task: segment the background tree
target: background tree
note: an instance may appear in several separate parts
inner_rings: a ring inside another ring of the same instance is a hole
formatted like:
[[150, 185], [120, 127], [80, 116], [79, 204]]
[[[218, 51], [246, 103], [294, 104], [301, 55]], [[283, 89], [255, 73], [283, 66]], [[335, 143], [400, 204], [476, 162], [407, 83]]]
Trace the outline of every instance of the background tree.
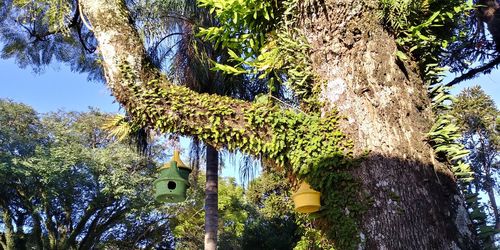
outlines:
[[313, 246], [321, 247], [321, 240], [317, 237], [311, 237], [310, 232], [306, 231], [308, 227], [302, 217], [295, 213], [293, 204], [290, 199], [291, 185], [284, 177], [274, 173], [264, 173], [252, 181], [246, 191], [245, 196], [248, 202], [252, 204], [241, 242], [242, 249], [253, 249], [257, 248], [262, 249], [317, 249]]
[[[500, 139], [500, 135], [496, 129], [496, 121], [500, 114], [492, 98], [485, 93], [478, 85], [473, 87], [464, 89], [458, 96], [453, 106], [452, 114], [456, 119], [462, 133], [462, 141], [470, 153], [467, 158], [475, 174], [475, 178], [472, 182], [463, 184], [465, 189], [477, 199], [481, 192], [487, 193], [486, 207], [489, 215], [493, 222], [493, 229], [500, 230], [500, 216], [496, 199], [498, 192], [498, 172], [500, 165], [499, 151]], [[490, 238], [495, 235], [495, 231], [485, 231], [486, 235]], [[486, 218], [484, 218], [484, 227], [486, 225]], [[495, 241], [490, 239], [490, 243]], [[488, 228], [485, 227], [483, 231]]]
[[[28, 106], [20, 104], [16, 104], [5, 100], [0, 100], [0, 122], [1, 126], [0, 133], [0, 141], [1, 145], [0, 156], [0, 177], [1, 203], [0, 210], [2, 214], [0, 221], [4, 229], [0, 236], [0, 243], [3, 249], [14, 249], [16, 245], [24, 245], [27, 239], [22, 239], [15, 231], [13, 222], [13, 211], [8, 206], [10, 201], [14, 204], [20, 205], [20, 200], [15, 198], [16, 191], [8, 186], [14, 182], [20, 183], [22, 180], [18, 178], [20, 170], [14, 166], [19, 158], [26, 158], [35, 154], [36, 147], [45, 141], [42, 135], [42, 130], [40, 121], [35, 111]], [[41, 234], [40, 228], [40, 224], [33, 224], [34, 234]], [[21, 215], [18, 220], [22, 225], [26, 219], [26, 215]]]
[[[172, 227], [176, 240], [176, 247], [183, 249], [200, 249], [204, 248], [204, 234], [205, 216], [206, 210], [204, 206], [205, 192], [204, 185], [205, 179], [204, 174], [199, 174], [198, 181], [198, 185], [189, 190], [188, 200], [180, 205], [174, 205], [169, 207], [167, 213], [172, 214]], [[242, 187], [237, 186], [233, 178], [228, 179], [219, 179], [218, 208], [219, 222], [218, 231], [218, 247], [222, 249], [239, 249], [241, 236], [248, 216], [247, 207], [248, 205], [244, 198]]]
[[[236, 185], [234, 178], [219, 178], [219, 197], [218, 210], [219, 218], [218, 247], [222, 249], [253, 249], [257, 248], [270, 249], [291, 249], [295, 247], [302, 235], [294, 219], [295, 217], [290, 209], [292, 205], [280, 189], [285, 184], [280, 184], [278, 180], [266, 177], [260, 177], [251, 182], [249, 189], [245, 193], [242, 187]], [[199, 186], [189, 190], [188, 200], [180, 205], [167, 206], [167, 213], [171, 215], [171, 224], [175, 236], [176, 248], [201, 249], [204, 245], [203, 239], [204, 213], [203, 200], [205, 196], [203, 187], [204, 177], [202, 173], [198, 178]]]
[[88, 113], [62, 112], [48, 114], [39, 119], [35, 111], [27, 106], [0, 99], [0, 125], [2, 145], [0, 171], [2, 194], [0, 198], [3, 228], [0, 241], [3, 249], [25, 249], [29, 248], [44, 249], [88, 249], [96, 247], [107, 247], [127, 245], [127, 248], [155, 247], [167, 249], [172, 247], [165, 239], [169, 239], [168, 220], [165, 216], [155, 212], [148, 184], [153, 180], [154, 165], [151, 159], [139, 155], [126, 145], [116, 142], [100, 128], [109, 115], [91, 109]]

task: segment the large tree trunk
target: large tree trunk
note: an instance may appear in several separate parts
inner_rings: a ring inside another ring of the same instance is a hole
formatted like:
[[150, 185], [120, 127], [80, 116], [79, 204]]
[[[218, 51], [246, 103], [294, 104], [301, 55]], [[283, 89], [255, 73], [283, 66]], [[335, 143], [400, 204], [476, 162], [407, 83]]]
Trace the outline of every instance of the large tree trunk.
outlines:
[[[475, 247], [472, 234], [468, 227], [469, 221], [452, 174], [433, 160], [433, 151], [426, 143], [425, 135], [432, 123], [430, 105], [423, 82], [414, 63], [399, 63], [395, 57], [396, 45], [393, 37], [386, 32], [376, 18], [378, 0], [326, 0], [322, 1], [308, 1], [301, 11], [301, 27], [307, 35], [313, 47], [312, 57], [316, 73], [326, 80], [321, 96], [325, 102], [324, 113], [336, 107], [346, 119], [341, 123], [344, 130], [354, 142], [355, 152], [359, 157], [369, 149], [369, 155], [353, 173], [362, 183], [363, 191], [369, 195], [373, 201], [364, 216], [360, 230], [361, 248], [376, 249], [471, 249]], [[210, 111], [211, 106], [199, 101], [211, 98], [164, 82], [162, 86], [167, 93], [157, 100], [151, 98], [142, 100], [140, 93], [160, 91], [158, 87], [150, 89], [146, 81], [159, 76], [158, 71], [149, 66], [140, 38], [129, 19], [124, 2], [117, 0], [87, 0], [82, 2], [83, 9], [93, 27], [99, 46], [107, 81], [116, 98], [132, 113], [139, 114], [151, 125], [166, 130], [172, 126], [187, 133], [194, 133], [208, 121], [195, 116], [186, 115], [168, 99], [191, 97], [184, 104], [201, 113]], [[244, 111], [250, 104], [228, 98], [213, 105], [221, 105], [233, 111], [228, 115], [221, 115], [220, 123], [204, 133], [218, 133], [228, 128], [245, 129], [241, 118]], [[125, 84], [131, 77], [121, 71], [120, 66], [125, 62], [129, 71], [139, 75], [135, 85]], [[246, 138], [266, 138], [265, 130], [255, 131], [246, 129], [242, 136]], [[171, 120], [158, 122], [157, 112], [169, 116]], [[208, 136], [206, 142], [213, 145], [222, 146], [219, 141], [213, 140]]]
[[479, 19], [487, 25], [488, 30], [492, 36], [496, 46], [496, 50], [500, 52], [500, 5], [498, 0], [478, 0], [476, 5], [480, 6], [478, 9], [478, 15]]
[[433, 151], [426, 143], [425, 133], [429, 131], [432, 121], [432, 116], [425, 86], [414, 64], [398, 62], [395, 53], [397, 49], [394, 39], [382, 27], [376, 17], [377, 0], [343, 0], [339, 1], [317, 1], [303, 9], [302, 28], [313, 46], [313, 62], [317, 73], [326, 80], [322, 95], [327, 104], [325, 108], [336, 108], [347, 118], [343, 125], [344, 130], [354, 142], [356, 155], [360, 156], [368, 149], [370, 153], [368, 157], [354, 173], [362, 182], [363, 188], [374, 201], [365, 215], [363, 221], [361, 238], [365, 240], [364, 246], [369, 249], [451, 249], [455, 248], [468, 249], [473, 248], [467, 214], [457, 190], [454, 178], [450, 171], [433, 161]]
[[205, 205], [205, 250], [213, 250], [217, 249], [218, 216], [218, 164], [219, 166], [218, 157], [218, 150], [208, 144], [206, 147], [206, 172]]

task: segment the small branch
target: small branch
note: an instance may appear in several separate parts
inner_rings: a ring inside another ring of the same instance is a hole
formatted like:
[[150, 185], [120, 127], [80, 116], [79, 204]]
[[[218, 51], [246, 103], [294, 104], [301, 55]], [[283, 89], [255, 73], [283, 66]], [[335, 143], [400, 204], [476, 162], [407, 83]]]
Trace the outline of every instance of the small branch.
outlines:
[[298, 111], [306, 115], [308, 115], [303, 111], [299, 109], [299, 108], [287, 103], [286, 103], [283, 101], [274, 96], [270, 95], [269, 96], [279, 102], [285, 106]]
[[97, 49], [94, 47], [90, 48], [87, 46], [85, 41], [83, 37], [82, 36], [82, 32], [83, 32], [80, 25], [77, 25], [77, 32], [79, 40], [82, 46], [88, 53], [92, 54]]
[[168, 51], [164, 52], [162, 56], [158, 58], [160, 62], [164, 60], [164, 58], [168, 56], [173, 49], [185, 39], [183, 38], [181, 38], [181, 39], [171, 46], [170, 46]]
[[482, 66], [475, 68], [460, 76], [454, 79], [450, 82], [445, 85], [445, 86], [450, 87], [459, 83], [463, 81], [471, 79], [477, 76], [477, 74], [484, 73], [486, 73], [494, 67], [498, 66], [499, 63], [500, 65], [500, 56], [499, 56], [490, 62]]
[[91, 25], [87, 22], [84, 15], [83, 16], [83, 11], [81, 7], [81, 0], [76, 1], [78, 2], [78, 7], [77, 7], [79, 11], [80, 17], [80, 18], [85, 26], [86, 26], [89, 31], [93, 31], [93, 29]]
[[160, 16], [160, 18], [169, 18], [178, 19], [190, 24], [194, 25], [196, 23], [193, 20], [187, 17], [180, 13], [173, 12], [169, 12], [165, 15]]
[[167, 35], [161, 39], [161, 40], [157, 42], [154, 48], [154, 50], [157, 50], [158, 46], [166, 39], [172, 36], [179, 35], [183, 35], [186, 33], [182, 32], [175, 32], [177, 33], [172, 33]]

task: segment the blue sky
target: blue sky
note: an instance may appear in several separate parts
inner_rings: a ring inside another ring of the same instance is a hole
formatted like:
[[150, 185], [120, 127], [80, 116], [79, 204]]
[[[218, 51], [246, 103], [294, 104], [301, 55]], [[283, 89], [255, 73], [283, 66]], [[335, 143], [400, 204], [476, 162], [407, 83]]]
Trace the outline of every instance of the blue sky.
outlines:
[[30, 68], [22, 69], [18, 67], [13, 60], [0, 60], [0, 98], [7, 98], [30, 105], [36, 110], [41, 113], [60, 110], [61, 109], [68, 111], [87, 111], [89, 106], [95, 107], [107, 112], [117, 112], [119, 108], [118, 104], [113, 103], [114, 99], [103, 83], [93, 82], [87, 82], [87, 75], [71, 72], [67, 66], [56, 64], [47, 68], [43, 73], [35, 74]]
[[[458, 94], [462, 89], [466, 87], [470, 87], [476, 85], [480, 85], [487, 94], [491, 96], [494, 100], [498, 109], [500, 106], [500, 69], [492, 70], [492, 73], [487, 75], [481, 75], [481, 76], [471, 80], [463, 82], [457, 85], [452, 91], [453, 94]], [[455, 77], [452, 75], [448, 75], [450, 76], [446, 77], [444, 82], [449, 82]]]

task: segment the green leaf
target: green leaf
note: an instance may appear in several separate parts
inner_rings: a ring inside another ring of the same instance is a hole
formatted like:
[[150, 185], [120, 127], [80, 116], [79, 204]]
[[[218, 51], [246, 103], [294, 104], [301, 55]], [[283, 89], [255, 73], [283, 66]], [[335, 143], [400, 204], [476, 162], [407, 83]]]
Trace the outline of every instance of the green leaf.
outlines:
[[405, 53], [399, 50], [397, 50], [395, 54], [398, 59], [402, 61], [407, 61], [408, 59], [408, 58]]

